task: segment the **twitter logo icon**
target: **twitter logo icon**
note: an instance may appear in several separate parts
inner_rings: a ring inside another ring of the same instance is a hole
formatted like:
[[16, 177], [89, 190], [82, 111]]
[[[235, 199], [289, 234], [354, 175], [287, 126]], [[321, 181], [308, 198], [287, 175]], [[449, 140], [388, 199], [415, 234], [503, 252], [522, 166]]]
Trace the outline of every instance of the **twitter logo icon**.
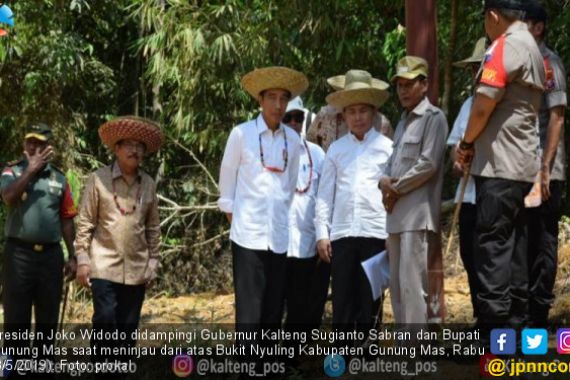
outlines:
[[545, 355], [548, 350], [548, 333], [546, 329], [523, 329], [522, 334], [522, 353], [526, 355]]

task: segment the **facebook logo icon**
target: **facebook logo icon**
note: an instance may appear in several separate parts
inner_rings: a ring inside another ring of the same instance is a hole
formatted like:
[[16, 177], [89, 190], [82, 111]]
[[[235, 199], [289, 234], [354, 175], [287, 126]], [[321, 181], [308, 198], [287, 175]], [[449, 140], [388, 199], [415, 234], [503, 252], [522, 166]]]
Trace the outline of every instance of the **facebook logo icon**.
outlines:
[[491, 353], [497, 355], [511, 355], [516, 353], [516, 333], [514, 329], [493, 329], [491, 332], [490, 342], [491, 340]]

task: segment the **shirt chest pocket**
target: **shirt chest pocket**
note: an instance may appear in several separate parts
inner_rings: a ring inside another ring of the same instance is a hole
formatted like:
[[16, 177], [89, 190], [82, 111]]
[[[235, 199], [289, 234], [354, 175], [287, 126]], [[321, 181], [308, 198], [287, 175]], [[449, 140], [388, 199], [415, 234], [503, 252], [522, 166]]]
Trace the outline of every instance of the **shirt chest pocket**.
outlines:
[[402, 143], [402, 150], [401, 157], [404, 159], [416, 160], [419, 156], [421, 152], [421, 136], [412, 135], [405, 137]]
[[241, 160], [243, 165], [250, 165], [255, 162], [257, 158], [255, 153], [250, 149], [246, 149], [248, 148], [244, 149], [242, 153]]
[[59, 197], [62, 195], [63, 189], [63, 185], [57, 182], [50, 182], [52, 181], [48, 182], [48, 193], [51, 195]]

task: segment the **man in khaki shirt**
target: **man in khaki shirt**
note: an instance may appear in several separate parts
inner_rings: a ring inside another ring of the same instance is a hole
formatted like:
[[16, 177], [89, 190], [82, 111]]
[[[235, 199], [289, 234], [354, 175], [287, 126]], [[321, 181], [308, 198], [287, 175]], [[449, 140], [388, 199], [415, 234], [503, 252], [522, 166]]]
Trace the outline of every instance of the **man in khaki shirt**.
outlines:
[[510, 323], [516, 326], [524, 323], [528, 301], [527, 233], [524, 199], [528, 193], [539, 169], [538, 155], [537, 114], [540, 107], [545, 76], [543, 58], [533, 37], [528, 31], [527, 25], [520, 21], [524, 15], [525, 1], [517, 0], [486, 0], [485, 5], [485, 27], [487, 34], [493, 42], [487, 51], [466, 132], [457, 149], [458, 165], [468, 165], [472, 158], [471, 173], [476, 179], [477, 207], [475, 270], [481, 283], [478, 295], [479, 322], [484, 326]]
[[[94, 303], [93, 328], [97, 330], [114, 330], [118, 328], [126, 333], [127, 339], [113, 344], [134, 344], [130, 332], [137, 328], [146, 289], [156, 276], [159, 257], [160, 227], [156, 186], [150, 176], [139, 169], [144, 155], [159, 150], [164, 138], [157, 124], [141, 118], [128, 116], [118, 118], [106, 123], [99, 128], [99, 134], [104, 144], [116, 154], [115, 162], [96, 171], [88, 178], [82, 197], [75, 247], [78, 264], [77, 279], [80, 284], [91, 289]], [[94, 341], [98, 346], [112, 344], [106, 341]]]
[[394, 141], [394, 151], [388, 162], [386, 172], [379, 185], [383, 193], [383, 201], [388, 213], [387, 219], [388, 247], [391, 277], [390, 282], [390, 290], [396, 323], [426, 323], [428, 319], [427, 299], [428, 293], [428, 242], [439, 229], [442, 183], [443, 185], [443, 161], [448, 127], [446, 119], [442, 111], [431, 104], [426, 96], [428, 85], [427, 78], [428, 64], [423, 58], [408, 56], [398, 62], [397, 73], [393, 79], [396, 83], [398, 95], [404, 111], [396, 129]]

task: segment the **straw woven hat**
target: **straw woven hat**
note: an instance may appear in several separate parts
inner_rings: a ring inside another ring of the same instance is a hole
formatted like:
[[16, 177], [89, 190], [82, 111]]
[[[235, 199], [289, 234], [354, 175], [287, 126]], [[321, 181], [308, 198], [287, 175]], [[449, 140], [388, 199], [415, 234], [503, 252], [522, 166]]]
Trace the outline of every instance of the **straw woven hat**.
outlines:
[[[336, 91], [344, 89], [345, 85], [345, 80], [346, 76], [344, 75], [340, 75], [332, 77], [331, 77], [327, 79], [327, 83]], [[390, 86], [388, 83], [378, 79], [374, 78], [372, 78], [372, 86], [380, 89], [387, 90]]]
[[366, 71], [360, 70], [349, 70], [346, 75], [329, 78], [328, 83], [334, 88], [340, 88], [326, 97], [327, 103], [341, 110], [348, 106], [355, 104], [369, 104], [378, 108], [383, 105], [389, 96], [387, 89], [390, 86], [385, 82], [378, 79], [372, 78], [371, 74]]
[[270, 89], [283, 89], [291, 92], [291, 99], [300, 95], [308, 88], [309, 82], [305, 75], [295, 70], [285, 67], [280, 67], [276, 66], [257, 69], [253, 70], [242, 77], [241, 82], [242, 87], [253, 97], [257, 99], [261, 92]]
[[128, 115], [130, 116], [122, 116], [107, 122], [100, 126], [98, 132], [102, 141], [109, 149], [113, 150], [117, 142], [126, 139], [132, 139], [144, 143], [146, 147], [146, 153], [153, 153], [157, 151], [164, 142], [164, 136], [158, 125], [152, 121], [144, 118]]

